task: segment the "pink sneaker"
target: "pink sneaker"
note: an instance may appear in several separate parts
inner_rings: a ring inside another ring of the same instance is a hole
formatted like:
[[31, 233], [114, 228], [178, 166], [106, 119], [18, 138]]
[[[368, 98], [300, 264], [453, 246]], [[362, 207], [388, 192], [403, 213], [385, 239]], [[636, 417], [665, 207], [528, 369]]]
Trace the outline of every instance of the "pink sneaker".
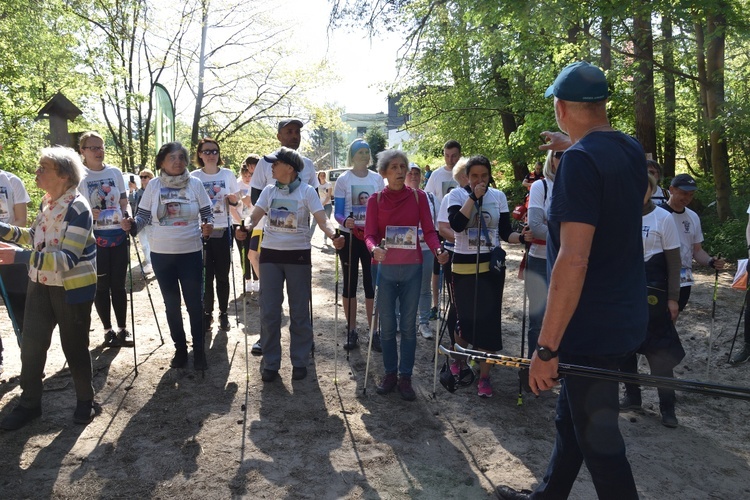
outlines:
[[454, 360], [450, 365], [450, 371], [453, 376], [457, 377], [461, 374], [460, 373], [462, 367], [462, 363], [458, 360]]
[[478, 390], [477, 392], [478, 396], [484, 398], [488, 398], [492, 397], [493, 393], [492, 387], [489, 378], [480, 378], [477, 386]]

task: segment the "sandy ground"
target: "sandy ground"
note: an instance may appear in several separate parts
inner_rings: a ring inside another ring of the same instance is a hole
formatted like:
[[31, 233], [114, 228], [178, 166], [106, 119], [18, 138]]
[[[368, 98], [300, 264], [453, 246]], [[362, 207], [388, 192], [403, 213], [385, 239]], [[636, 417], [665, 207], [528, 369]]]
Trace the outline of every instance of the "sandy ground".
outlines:
[[[263, 385], [258, 372], [259, 358], [246, 356], [246, 344], [258, 339], [258, 304], [238, 297], [239, 324], [228, 332], [212, 331], [205, 379], [191, 369], [169, 369], [169, 361], [173, 353], [156, 281], [148, 281], [165, 342], [162, 346], [141, 275], [136, 270], [134, 285], [138, 374], [134, 372], [133, 348], [103, 349], [97, 346], [103, 334], [95, 312], [91, 335], [97, 399], [103, 403], [103, 414], [87, 427], [72, 424], [75, 395], [58, 339], [54, 337], [47, 364], [42, 417], [18, 432], [0, 432], [0, 498], [386, 498], [489, 498], [498, 484], [527, 488], [538, 483], [546, 467], [554, 436], [555, 392], [536, 398], [528, 394], [519, 407], [517, 373], [514, 369], [495, 367], [493, 372], [494, 398], [480, 401], [474, 385], [450, 395], [438, 384], [435, 396], [432, 387], [432, 342], [419, 338], [414, 380], [418, 401], [405, 403], [396, 393], [383, 397], [374, 392], [382, 371], [381, 355], [373, 352], [366, 396], [363, 392], [366, 350], [353, 351], [348, 360], [343, 349], [343, 312], [339, 313], [338, 334], [334, 326], [334, 252], [321, 249], [321, 233], [315, 234], [313, 274], [316, 348], [308, 379], [292, 382], [290, 364], [284, 360], [279, 381]], [[643, 413], [622, 413], [620, 423], [642, 499], [750, 499], [750, 434], [748, 402], [678, 393], [679, 428], [672, 430], [660, 425], [655, 389], [645, 389]], [[691, 302], [678, 324], [688, 355], [676, 371], [680, 378], [705, 379], [711, 316], [712, 274], [699, 274]], [[728, 288], [732, 276], [721, 274], [710, 366], [711, 381], [734, 385], [750, 385], [750, 364], [729, 368], [726, 360], [744, 295]], [[503, 330], [507, 354], [519, 354], [522, 310], [522, 283], [515, 278], [521, 253], [511, 247], [503, 310]], [[5, 343], [6, 371], [0, 377], [0, 419], [18, 402], [20, 362], [6, 314], [1, 312], [0, 327]], [[597, 497], [584, 466], [571, 497], [586, 500]], [[235, 255], [237, 284], [240, 288], [239, 257]]]

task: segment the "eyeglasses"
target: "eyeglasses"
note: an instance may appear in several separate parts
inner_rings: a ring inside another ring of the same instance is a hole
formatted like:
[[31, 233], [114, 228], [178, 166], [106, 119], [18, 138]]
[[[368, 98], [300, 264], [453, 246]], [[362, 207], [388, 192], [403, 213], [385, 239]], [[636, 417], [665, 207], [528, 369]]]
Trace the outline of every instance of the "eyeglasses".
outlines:
[[89, 146], [91, 147], [83, 147], [80, 149], [87, 149], [93, 152], [105, 151], [105, 147], [93, 146]]
[[40, 173], [44, 173], [48, 171], [53, 171], [56, 169], [53, 167], [48, 168], [42, 165], [39, 165], [36, 169], [36, 171]]
[[562, 151], [557, 151], [554, 153], [554, 157], [559, 160], [562, 156], [564, 152]]
[[217, 155], [219, 154], [219, 150], [217, 149], [211, 149], [209, 150], [204, 150], [200, 151], [201, 154], [210, 155]]
[[151, 177], [147, 175], [139, 175], [140, 179], [151, 179]]

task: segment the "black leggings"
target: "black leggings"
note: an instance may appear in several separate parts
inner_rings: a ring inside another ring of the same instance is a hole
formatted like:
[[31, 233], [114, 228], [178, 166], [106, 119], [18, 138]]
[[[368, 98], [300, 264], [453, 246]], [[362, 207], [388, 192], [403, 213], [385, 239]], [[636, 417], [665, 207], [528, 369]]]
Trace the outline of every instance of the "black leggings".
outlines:
[[96, 263], [97, 267], [97, 283], [95, 301], [95, 307], [105, 330], [112, 330], [111, 313], [111, 308], [114, 310], [118, 328], [125, 328], [127, 323], [127, 295], [125, 286], [129, 259], [128, 244], [125, 242], [117, 246], [111, 247], [97, 247]]
[[230, 243], [232, 236], [227, 234], [228, 229], [221, 238], [209, 238], [206, 244], [205, 267], [205, 279], [203, 309], [205, 313], [210, 314], [213, 312], [214, 296], [214, 290], [213, 283], [215, 278], [216, 284], [216, 292], [220, 314], [227, 313], [230, 289], [229, 275], [231, 260], [231, 245]]
[[[358, 261], [361, 263], [365, 296], [368, 300], [374, 298], [374, 290], [372, 281], [371, 262], [371, 256], [367, 249], [365, 242], [355, 237], [352, 237], [350, 233], [341, 232], [345, 239], [345, 244], [338, 252], [342, 263], [344, 284], [343, 285], [343, 298], [349, 298], [356, 297], [356, 292], [358, 284], [358, 272], [359, 268]], [[349, 245], [352, 244], [351, 254], [354, 265], [349, 266]], [[352, 289], [350, 292], [350, 281]]]

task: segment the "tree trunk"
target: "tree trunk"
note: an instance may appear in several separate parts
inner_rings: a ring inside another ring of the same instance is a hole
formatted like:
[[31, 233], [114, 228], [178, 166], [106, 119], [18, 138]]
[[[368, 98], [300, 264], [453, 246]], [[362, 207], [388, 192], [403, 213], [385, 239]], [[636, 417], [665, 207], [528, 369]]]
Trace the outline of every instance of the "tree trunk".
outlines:
[[700, 19], [695, 22], [696, 54], [697, 70], [698, 70], [700, 105], [696, 138], [696, 152], [699, 165], [703, 173], [706, 174], [710, 171], [710, 145], [705, 139], [706, 125], [709, 121], [707, 107], [707, 85], [708, 79], [706, 67], [705, 39], [702, 22]]
[[611, 69], [612, 65], [611, 35], [612, 29], [612, 19], [608, 17], [602, 19], [601, 26], [601, 42], [600, 46], [601, 56], [601, 68], [606, 71]]
[[203, 0], [202, 5], [201, 40], [197, 90], [195, 98], [195, 104], [191, 136], [191, 150], [197, 146], [199, 139], [199, 129], [204, 91], [205, 58], [208, 24], [209, 0]]
[[674, 46], [672, 20], [669, 15], [663, 15], [661, 26], [663, 41], [662, 56], [664, 65], [667, 70], [663, 72], [664, 84], [664, 147], [662, 164], [664, 177], [674, 177], [675, 173], [676, 151], [676, 90], [674, 74], [669, 71], [674, 65]]
[[641, 143], [647, 155], [656, 160], [656, 117], [654, 97], [653, 48], [653, 39], [651, 23], [650, 0], [641, 0], [639, 12], [634, 16], [634, 59], [633, 70], [635, 125], [636, 136]]
[[706, 95], [710, 130], [711, 162], [716, 194], [718, 218], [723, 222], [732, 214], [729, 202], [731, 189], [728, 154], [725, 139], [725, 129], [722, 123], [725, 111], [724, 67], [726, 18], [724, 14], [727, 10], [725, 3], [718, 1], [715, 12], [710, 12], [707, 16], [707, 35], [708, 41], [706, 53], [707, 84]]
[[[503, 133], [506, 146], [510, 146], [509, 138], [519, 128], [511, 106], [512, 100], [510, 83], [507, 78], [503, 77], [500, 70], [504, 64], [503, 56], [501, 52], [497, 52], [492, 56], [493, 78], [496, 96], [501, 108], [500, 114], [501, 122], [503, 126]], [[528, 169], [525, 158], [520, 158], [514, 153], [512, 148], [509, 147], [509, 154], [514, 173], [514, 179], [521, 182], [528, 173]]]

